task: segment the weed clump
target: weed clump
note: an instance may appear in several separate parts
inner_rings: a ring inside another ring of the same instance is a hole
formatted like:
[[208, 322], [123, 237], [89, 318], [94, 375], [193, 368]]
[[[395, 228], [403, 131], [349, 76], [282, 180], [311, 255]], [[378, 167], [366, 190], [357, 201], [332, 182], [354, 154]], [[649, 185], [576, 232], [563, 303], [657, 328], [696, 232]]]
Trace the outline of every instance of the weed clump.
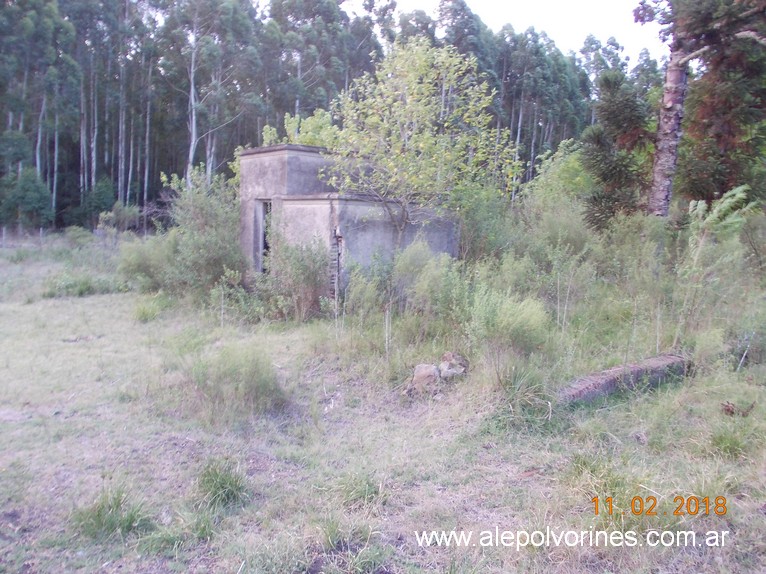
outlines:
[[134, 318], [141, 323], [147, 323], [157, 319], [162, 311], [169, 307], [171, 303], [169, 299], [161, 294], [148, 298], [138, 303], [134, 311]]
[[339, 495], [344, 506], [348, 508], [354, 508], [367, 507], [377, 502], [385, 500], [385, 495], [382, 481], [378, 480], [369, 472], [352, 472], [340, 478], [337, 483], [335, 488]]
[[199, 493], [196, 505], [198, 509], [208, 512], [217, 513], [238, 506], [242, 506], [249, 498], [247, 490], [247, 480], [244, 474], [230, 460], [210, 460], [201, 471], [197, 484]]
[[85, 273], [62, 272], [48, 279], [42, 294], [43, 298], [83, 297], [100, 294], [104, 294], [125, 291], [125, 284], [112, 278], [107, 278], [95, 276]]
[[153, 523], [145, 512], [141, 504], [131, 502], [127, 493], [122, 487], [103, 489], [100, 495], [92, 505], [75, 511], [72, 518], [75, 526], [81, 534], [98, 541], [106, 541], [118, 536], [123, 539], [132, 533], [138, 534], [152, 530], [154, 527]]
[[212, 423], [230, 423], [247, 419], [252, 416], [281, 410], [287, 403], [286, 395], [279, 382], [276, 371], [268, 359], [258, 349], [244, 346], [227, 346], [216, 352], [198, 358], [185, 368], [185, 378], [191, 386], [200, 413]]

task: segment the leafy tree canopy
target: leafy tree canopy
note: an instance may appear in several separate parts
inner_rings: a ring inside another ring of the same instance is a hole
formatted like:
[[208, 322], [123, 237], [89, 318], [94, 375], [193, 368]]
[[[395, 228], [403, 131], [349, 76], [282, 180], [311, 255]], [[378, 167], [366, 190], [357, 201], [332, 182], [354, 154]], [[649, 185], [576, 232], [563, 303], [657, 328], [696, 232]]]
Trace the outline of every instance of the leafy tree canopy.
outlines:
[[513, 149], [509, 132], [490, 130], [492, 93], [478, 75], [476, 59], [461, 56], [454, 47], [435, 48], [426, 39], [420, 38], [395, 46], [373, 75], [368, 74], [357, 80], [349, 91], [341, 96], [336, 111], [343, 125], [334, 150], [339, 159], [332, 175], [333, 183], [343, 192], [382, 201], [401, 233], [406, 223], [426, 218], [448, 201], [454, 191], [480, 181], [492, 180], [502, 188], [511, 175]]

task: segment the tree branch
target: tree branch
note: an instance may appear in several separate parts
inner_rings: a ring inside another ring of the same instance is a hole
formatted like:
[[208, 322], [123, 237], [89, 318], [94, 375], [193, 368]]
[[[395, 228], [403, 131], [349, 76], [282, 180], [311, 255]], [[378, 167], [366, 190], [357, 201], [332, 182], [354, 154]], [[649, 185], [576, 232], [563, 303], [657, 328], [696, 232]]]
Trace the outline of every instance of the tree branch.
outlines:
[[734, 36], [738, 38], [742, 38], [751, 39], [761, 44], [766, 46], [766, 37], [760, 35], [756, 32], [751, 30], [744, 30], [734, 34]]
[[682, 66], [699, 57], [710, 49], [710, 45], [707, 45], [695, 51], [680, 59], [678, 63]]

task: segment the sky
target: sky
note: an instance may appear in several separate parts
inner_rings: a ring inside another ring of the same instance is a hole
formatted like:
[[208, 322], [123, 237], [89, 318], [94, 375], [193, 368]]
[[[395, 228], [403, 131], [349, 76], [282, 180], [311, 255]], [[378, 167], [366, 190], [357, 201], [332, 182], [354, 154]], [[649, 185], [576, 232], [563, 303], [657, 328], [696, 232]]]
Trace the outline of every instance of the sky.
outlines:
[[[588, 34], [592, 34], [604, 44], [611, 35], [625, 48], [623, 54], [630, 57], [630, 67], [636, 64], [641, 48], [648, 48], [653, 58], [659, 61], [669, 52], [658, 38], [659, 28], [656, 24], [641, 25], [634, 22], [633, 10], [638, 4], [638, 0], [466, 0], [470, 9], [479, 16], [486, 25], [496, 32], [506, 24], [511, 24], [518, 34], [532, 26], [539, 32], [545, 32], [565, 55], [570, 51], [579, 52]], [[437, 16], [439, 0], [397, 0], [398, 10], [406, 12], [421, 8], [433, 17]]]

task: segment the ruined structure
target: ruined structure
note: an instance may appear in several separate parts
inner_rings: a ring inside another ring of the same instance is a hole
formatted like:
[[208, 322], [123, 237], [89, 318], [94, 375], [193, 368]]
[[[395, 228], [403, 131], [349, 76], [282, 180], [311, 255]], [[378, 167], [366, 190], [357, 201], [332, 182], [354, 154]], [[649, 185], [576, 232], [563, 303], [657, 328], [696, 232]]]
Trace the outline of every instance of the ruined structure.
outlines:
[[[295, 244], [306, 244], [317, 238], [327, 247], [331, 255], [331, 267], [328, 271], [328, 287], [332, 290], [347, 283], [348, 268], [352, 265], [368, 266], [377, 257], [390, 258], [396, 249], [398, 236], [396, 227], [381, 204], [368, 198], [340, 194], [322, 179], [320, 172], [331, 165], [332, 158], [322, 153], [322, 148], [299, 145], [285, 144], [245, 151], [240, 155], [241, 177], [241, 245], [245, 254], [253, 263], [257, 271], [264, 271], [264, 257], [268, 251], [267, 222], [272, 221], [286, 241]], [[419, 225], [408, 225], [403, 234], [400, 248], [404, 248], [418, 237], [422, 237], [434, 252], [441, 252], [456, 256], [458, 251], [458, 226], [453, 220], [441, 217]]]

